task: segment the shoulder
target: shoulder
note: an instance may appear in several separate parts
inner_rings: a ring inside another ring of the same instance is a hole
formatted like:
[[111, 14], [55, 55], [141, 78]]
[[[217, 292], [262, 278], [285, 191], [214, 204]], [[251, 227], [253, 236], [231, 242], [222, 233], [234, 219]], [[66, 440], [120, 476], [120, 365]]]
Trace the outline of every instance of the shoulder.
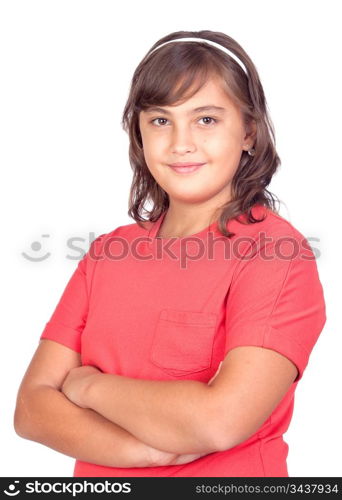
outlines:
[[139, 224], [135, 222], [135, 223], [128, 224], [116, 227], [116, 228], [106, 233], [101, 234], [93, 240], [90, 246], [89, 252], [97, 253], [98, 254], [102, 252], [104, 247], [110, 245], [115, 241], [119, 242], [123, 240], [130, 240], [133, 238], [135, 238], [147, 236], [152, 225], [152, 222], [146, 221]]
[[299, 244], [305, 246], [309, 246], [306, 236], [291, 222], [281, 215], [267, 207], [263, 207], [257, 213], [265, 214], [265, 219], [261, 222], [254, 225], [256, 230], [254, 235], [258, 241], [262, 235], [271, 238], [279, 244], [281, 241], [286, 242], [286, 241], [296, 246]]
[[143, 221], [138, 223], [136, 222], [120, 226], [102, 236], [104, 236], [104, 240], [116, 237], [128, 238], [133, 237], [144, 236], [148, 233], [152, 226], [152, 223], [148, 221]]
[[289, 260], [302, 257], [306, 258], [310, 260], [315, 260], [315, 256], [306, 236], [291, 222], [281, 215], [267, 207], [258, 205], [253, 207], [252, 214], [255, 218], [260, 220], [260, 222], [245, 224], [238, 223], [233, 229], [238, 229], [237, 236], [247, 240], [246, 249], [246, 253], [253, 258], [254, 254], [254, 249], [257, 253], [268, 251], [272, 254], [275, 253], [280, 259]]
[[257, 205], [252, 208], [252, 215], [256, 218], [262, 221], [251, 225], [260, 230], [260, 229], [276, 234], [287, 233], [292, 234], [298, 236], [303, 236], [293, 224], [283, 216], [267, 207], [261, 205]]

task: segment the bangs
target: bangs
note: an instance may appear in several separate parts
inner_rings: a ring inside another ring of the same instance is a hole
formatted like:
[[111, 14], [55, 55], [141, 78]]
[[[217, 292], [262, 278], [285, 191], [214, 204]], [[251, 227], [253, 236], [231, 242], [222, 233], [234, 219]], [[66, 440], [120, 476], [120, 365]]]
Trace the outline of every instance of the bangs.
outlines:
[[167, 55], [164, 52], [154, 56], [152, 60], [147, 62], [143, 76], [136, 83], [136, 108], [138, 111], [145, 110], [152, 105], [171, 105], [180, 104], [190, 98], [202, 88], [211, 77], [218, 76], [223, 80], [220, 74], [220, 68], [215, 65], [206, 52], [195, 50], [189, 51], [187, 47], [181, 47], [168, 47]]

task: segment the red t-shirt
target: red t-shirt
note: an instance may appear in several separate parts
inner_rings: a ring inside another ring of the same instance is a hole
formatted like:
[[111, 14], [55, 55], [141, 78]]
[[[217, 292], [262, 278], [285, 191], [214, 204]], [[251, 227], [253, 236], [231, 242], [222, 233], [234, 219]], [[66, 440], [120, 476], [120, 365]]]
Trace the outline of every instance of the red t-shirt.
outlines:
[[216, 222], [197, 234], [183, 238], [160, 239], [156, 237], [165, 213], [155, 222], [146, 222], [144, 229], [136, 223], [122, 226], [93, 240], [89, 250], [78, 264], [40, 338], [51, 339], [81, 353], [82, 363], [97, 366], [101, 371], [140, 379], [161, 380], [195, 380], [207, 383], [214, 375], [220, 363], [231, 349], [237, 346], [252, 345], [274, 350], [287, 357], [297, 366], [299, 376], [275, 410], [253, 436], [227, 451], [211, 453], [188, 464], [140, 468], [113, 468], [75, 460], [74, 477], [194, 476], [239, 477], [288, 476], [287, 464], [288, 446], [283, 437], [289, 426], [293, 412], [294, 392], [308, 362], [310, 354], [326, 322], [325, 303], [314, 254], [307, 241], [287, 220], [260, 205], [254, 205], [253, 217], [267, 216], [263, 222], [245, 225], [237, 219], [228, 222], [227, 228], [236, 234], [230, 241], [219, 233]]

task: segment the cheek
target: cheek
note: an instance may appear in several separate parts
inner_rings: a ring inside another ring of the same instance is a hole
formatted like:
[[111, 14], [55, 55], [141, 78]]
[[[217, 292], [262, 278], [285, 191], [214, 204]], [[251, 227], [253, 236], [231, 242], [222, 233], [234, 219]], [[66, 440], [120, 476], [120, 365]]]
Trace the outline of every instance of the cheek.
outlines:
[[151, 136], [147, 134], [143, 139], [143, 148], [145, 160], [148, 165], [150, 164], [152, 168], [154, 163], [159, 163], [165, 159], [165, 151], [164, 153], [165, 148], [161, 139], [155, 136]]
[[224, 155], [238, 153], [242, 148], [241, 135], [238, 130], [232, 130], [229, 128], [222, 128], [220, 132], [205, 139], [202, 144], [215, 156], [220, 157]]

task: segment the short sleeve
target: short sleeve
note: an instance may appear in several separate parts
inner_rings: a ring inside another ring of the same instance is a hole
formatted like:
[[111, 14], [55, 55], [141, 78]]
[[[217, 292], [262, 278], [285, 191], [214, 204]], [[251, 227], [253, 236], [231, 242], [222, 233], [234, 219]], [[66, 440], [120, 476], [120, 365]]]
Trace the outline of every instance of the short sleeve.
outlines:
[[88, 251], [78, 263], [76, 268], [68, 282], [55, 309], [41, 334], [40, 339], [49, 339], [60, 343], [80, 353], [81, 351], [81, 336], [86, 323], [88, 314], [89, 296], [92, 278], [96, 263], [99, 259], [99, 246], [104, 235], [101, 235], [92, 242]]
[[295, 364], [299, 371], [295, 383], [301, 379], [311, 352], [326, 322], [326, 315], [324, 295], [317, 268], [315, 257], [308, 241], [296, 230], [294, 233], [273, 237], [265, 244], [256, 243], [253, 251], [249, 247], [249, 254], [244, 256], [239, 262], [228, 293], [226, 309], [226, 339], [225, 354], [235, 347], [246, 345], [258, 346], [274, 350], [285, 356]]

